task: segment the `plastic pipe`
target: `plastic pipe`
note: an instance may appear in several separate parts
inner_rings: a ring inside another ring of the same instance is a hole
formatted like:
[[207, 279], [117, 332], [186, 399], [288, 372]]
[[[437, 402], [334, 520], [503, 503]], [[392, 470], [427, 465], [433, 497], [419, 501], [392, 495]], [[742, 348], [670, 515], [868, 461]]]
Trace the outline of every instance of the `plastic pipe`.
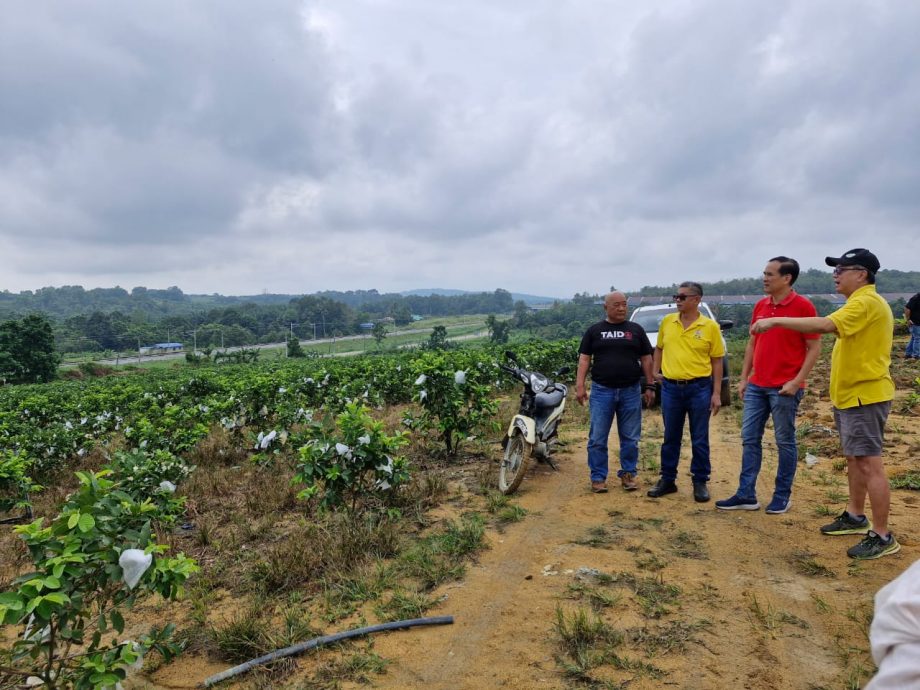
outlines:
[[203, 681], [203, 686], [208, 687], [220, 682], [248, 671], [257, 666], [269, 663], [275, 660], [291, 656], [325, 645], [346, 639], [364, 636], [376, 632], [420, 626], [453, 624], [453, 616], [434, 617], [404, 620], [370, 626], [320, 637], [278, 650], [249, 661], [209, 677]]

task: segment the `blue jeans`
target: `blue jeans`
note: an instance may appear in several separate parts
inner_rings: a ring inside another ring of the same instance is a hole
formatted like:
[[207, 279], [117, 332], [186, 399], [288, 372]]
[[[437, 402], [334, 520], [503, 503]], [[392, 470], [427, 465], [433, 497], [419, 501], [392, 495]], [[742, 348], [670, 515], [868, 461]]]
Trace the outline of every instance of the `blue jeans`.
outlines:
[[694, 482], [709, 480], [711, 470], [709, 442], [709, 422], [711, 397], [713, 392], [711, 378], [684, 384], [677, 384], [664, 379], [661, 389], [661, 407], [664, 425], [664, 439], [661, 449], [661, 480], [672, 482], [676, 481], [685, 418], [689, 417], [692, 449], [691, 472]]
[[626, 473], [636, 475], [638, 456], [638, 444], [641, 433], [642, 405], [641, 388], [639, 384], [622, 388], [612, 388], [593, 382], [590, 393], [590, 428], [588, 444], [588, 463], [592, 481], [605, 481], [608, 473], [608, 439], [614, 416], [616, 416], [620, 448], [620, 469], [617, 474], [621, 476]]
[[910, 324], [910, 339], [907, 346], [905, 356], [910, 357], [915, 357], [920, 358], [920, 325]]
[[801, 388], [794, 396], [779, 395], [780, 388], [764, 387], [749, 383], [744, 394], [744, 408], [741, 433], [743, 446], [742, 463], [737, 497], [756, 501], [756, 482], [762, 463], [762, 439], [768, 417], [772, 416], [776, 443], [778, 450], [778, 466], [773, 498], [789, 500], [797, 466], [797, 448], [795, 426], [796, 413], [804, 392]]

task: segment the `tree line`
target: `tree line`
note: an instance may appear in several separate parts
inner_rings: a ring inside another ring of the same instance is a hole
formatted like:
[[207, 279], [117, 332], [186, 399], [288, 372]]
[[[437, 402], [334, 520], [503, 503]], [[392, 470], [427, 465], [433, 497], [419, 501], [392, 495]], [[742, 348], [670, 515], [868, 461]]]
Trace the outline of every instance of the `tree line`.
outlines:
[[[348, 293], [326, 293], [296, 297], [284, 296], [263, 296], [261, 302], [214, 296], [188, 296], [176, 287], [158, 291], [135, 287], [130, 293], [120, 288], [85, 290], [79, 287], [44, 288], [33, 293], [0, 293], [0, 318], [20, 318], [26, 308], [48, 315], [59, 352], [125, 351], [164, 342], [174, 342], [211, 348], [241, 346], [285, 341], [291, 336], [305, 339], [347, 335], [364, 332], [362, 325], [390, 318], [397, 327], [409, 324], [416, 316], [446, 316], [481, 313], [509, 313], [514, 305], [510, 293], [504, 290], [449, 296], [418, 296], [382, 295], [373, 290]], [[87, 304], [93, 308], [81, 311]]]
[[[877, 273], [877, 288], [879, 292], [892, 293], [914, 293], [920, 290], [920, 271], [904, 271], [883, 269]], [[762, 282], [760, 276], [748, 278], [738, 278], [702, 284], [705, 295], [758, 295], [762, 293]], [[822, 270], [812, 268], [801, 272], [795, 286], [796, 291], [803, 294], [824, 294], [833, 293], [834, 287], [830, 269]], [[667, 286], [645, 286], [635, 294], [646, 296], [669, 295], [676, 291], [677, 283]]]

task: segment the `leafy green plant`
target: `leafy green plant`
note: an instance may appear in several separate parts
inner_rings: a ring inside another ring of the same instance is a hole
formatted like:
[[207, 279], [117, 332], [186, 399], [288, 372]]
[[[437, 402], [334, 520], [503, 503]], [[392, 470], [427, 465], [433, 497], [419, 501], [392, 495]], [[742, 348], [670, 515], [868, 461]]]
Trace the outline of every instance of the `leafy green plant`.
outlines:
[[30, 479], [27, 473], [30, 465], [21, 454], [6, 450], [0, 450], [0, 511], [6, 512], [12, 510], [30, 508], [29, 494], [36, 492], [42, 488]]
[[[0, 651], [0, 675], [23, 681], [30, 676], [40, 679], [47, 688], [94, 688], [115, 684], [125, 678], [127, 669], [153, 648], [168, 658], [178, 651], [171, 641], [172, 626], [153, 630], [135, 642], [117, 639], [126, 626], [123, 612], [153, 593], [168, 599], [178, 599], [189, 576], [198, 570], [194, 562], [183, 555], [165, 557], [167, 547], [152, 541], [152, 522], [158, 518], [158, 509], [151, 501], [137, 501], [107, 477], [113, 472], [107, 469], [97, 473], [77, 472], [80, 486], [46, 528], [42, 519], [15, 529], [29, 548], [34, 570], [15, 579], [12, 590], [0, 594], [0, 625], [26, 624], [26, 632], [8, 648]], [[151, 556], [147, 569], [129, 583], [121, 559], [130, 548]]]
[[348, 502], [353, 510], [357, 509], [361, 498], [383, 498], [409, 481], [409, 471], [406, 458], [394, 454], [408, 442], [403, 432], [387, 435], [382, 423], [374, 420], [365, 406], [351, 402], [336, 419], [336, 434], [311, 440], [299, 450], [299, 461], [294, 481], [307, 485], [299, 494], [300, 498], [308, 499], [318, 496], [322, 505], [328, 508], [336, 508]]
[[420, 422], [423, 427], [436, 430], [444, 444], [448, 455], [455, 455], [462, 440], [475, 433], [497, 411], [497, 404], [491, 397], [494, 389], [481, 381], [482, 373], [471, 367], [467, 370], [457, 370], [455, 361], [441, 352], [430, 352], [422, 355], [414, 364], [416, 392], [414, 398], [422, 408]]

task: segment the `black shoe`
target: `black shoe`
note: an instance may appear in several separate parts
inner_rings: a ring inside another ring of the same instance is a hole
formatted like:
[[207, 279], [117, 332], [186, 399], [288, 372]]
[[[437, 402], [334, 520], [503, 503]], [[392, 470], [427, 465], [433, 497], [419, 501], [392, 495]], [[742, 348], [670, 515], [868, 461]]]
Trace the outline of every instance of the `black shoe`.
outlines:
[[707, 487], [707, 483], [704, 481], [693, 481], [693, 493], [695, 501], [702, 503], [710, 501], [710, 494]]
[[661, 497], [661, 496], [677, 492], [677, 487], [673, 481], [667, 481], [663, 479], [659, 479], [655, 486], [648, 490], [647, 496], [655, 498]]

